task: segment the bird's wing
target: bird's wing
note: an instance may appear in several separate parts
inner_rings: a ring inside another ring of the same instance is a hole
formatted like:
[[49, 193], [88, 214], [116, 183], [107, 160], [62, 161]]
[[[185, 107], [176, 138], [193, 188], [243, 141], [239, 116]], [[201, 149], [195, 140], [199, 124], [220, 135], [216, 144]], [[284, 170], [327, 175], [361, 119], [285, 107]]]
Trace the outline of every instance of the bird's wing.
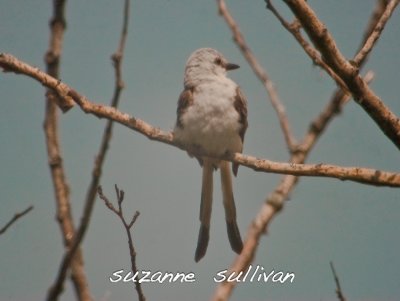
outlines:
[[[241, 126], [239, 130], [239, 134], [241, 138], [242, 142], [242, 146], [243, 148], [244, 137], [248, 126], [247, 115], [247, 101], [244, 95], [238, 86], [236, 89], [236, 94], [234, 100], [234, 106], [239, 115], [239, 122]], [[232, 170], [235, 176], [237, 175], [239, 165], [233, 162], [232, 166]], [[239, 151], [242, 152], [242, 149]]]
[[177, 116], [176, 125], [181, 128], [183, 127], [182, 120], [181, 121], [182, 116], [188, 108], [189, 107], [193, 104], [193, 89], [191, 88], [185, 88], [180, 95], [178, 100], [177, 111]]

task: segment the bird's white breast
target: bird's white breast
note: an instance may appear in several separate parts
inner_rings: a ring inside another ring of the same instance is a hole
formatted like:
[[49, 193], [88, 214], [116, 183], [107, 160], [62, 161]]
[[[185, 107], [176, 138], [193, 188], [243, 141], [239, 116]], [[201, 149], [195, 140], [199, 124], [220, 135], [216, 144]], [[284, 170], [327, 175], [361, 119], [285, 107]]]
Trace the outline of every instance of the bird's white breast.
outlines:
[[193, 102], [181, 116], [182, 127], [176, 127], [174, 133], [177, 140], [186, 145], [192, 145], [199, 146], [204, 150], [212, 154], [220, 155], [226, 152], [240, 152], [242, 149], [242, 142], [239, 133], [240, 126], [239, 119], [239, 115], [234, 106], [237, 85], [232, 81], [225, 77], [218, 77], [217, 80], [206, 81], [196, 86], [193, 93]]

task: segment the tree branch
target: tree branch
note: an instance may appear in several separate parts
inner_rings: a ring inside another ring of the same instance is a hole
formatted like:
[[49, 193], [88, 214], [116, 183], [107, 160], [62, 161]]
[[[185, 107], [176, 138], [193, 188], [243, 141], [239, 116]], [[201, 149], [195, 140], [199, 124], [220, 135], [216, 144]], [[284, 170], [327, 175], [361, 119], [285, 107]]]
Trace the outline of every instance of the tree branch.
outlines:
[[369, 54], [379, 38], [386, 24], [399, 2], [398, 0], [391, 0], [386, 6], [382, 14], [381, 13], [379, 18], [375, 25], [371, 31], [369, 36], [366, 38], [363, 46], [354, 58], [353, 61], [358, 67], [366, 57]]
[[[359, 68], [351, 62], [346, 60], [337, 47], [333, 38], [323, 23], [319, 20], [317, 16], [305, 0], [285, 0], [285, 2], [295, 15], [317, 49], [320, 51], [322, 58], [339, 77], [343, 80], [354, 99], [368, 114], [372, 118], [382, 131], [392, 142], [396, 147], [400, 149], [400, 120], [382, 101], [359, 75]], [[392, 0], [394, 8], [400, 0]]]
[[255, 157], [234, 153], [228, 160], [251, 168], [256, 171], [268, 172], [282, 174], [287, 174], [297, 176], [328, 177], [335, 178], [341, 180], [348, 180], [365, 184], [380, 186], [400, 187], [400, 173], [394, 173], [381, 171], [373, 169], [354, 167], [343, 167], [327, 164], [309, 164], [287, 163], [275, 162], [264, 159], [259, 159]]
[[33, 208], [33, 206], [29, 206], [28, 208], [21, 212], [15, 214], [13, 218], [5, 225], [0, 229], [0, 235], [4, 234], [11, 225], [17, 221], [17, 220], [25, 215], [30, 212]]
[[[73, 103], [72, 99], [59, 96], [53, 89], [48, 89], [46, 95], [46, 107], [44, 127], [49, 164], [55, 195], [57, 210], [57, 218], [60, 226], [66, 250], [71, 247], [75, 231], [73, 222], [69, 197], [69, 189], [66, 178], [63, 165], [58, 130], [58, 114], [56, 104], [65, 111], [72, 107]], [[66, 1], [62, 0], [53, 0], [53, 16], [50, 22], [50, 27], [51, 31], [48, 51], [45, 56], [45, 62], [47, 67], [47, 71], [54, 79], [59, 77], [59, 66], [62, 49], [64, 32], [66, 27], [65, 14], [65, 7]], [[77, 296], [79, 300], [92, 300], [83, 266], [83, 257], [80, 248], [71, 262], [71, 279]], [[49, 288], [47, 298], [49, 300], [57, 300], [63, 289], [63, 282], [56, 282], [56, 285]]]
[[[64, 32], [66, 28], [65, 12], [65, 8], [66, 0], [53, 0], [53, 16], [50, 22], [50, 27], [51, 31], [48, 51], [45, 56], [45, 60], [49, 74], [55, 77], [58, 77], [59, 69], [59, 63], [62, 51], [63, 41]], [[74, 102], [68, 98], [56, 97], [54, 99], [57, 104], [64, 113], [74, 106]]]
[[[114, 206], [103, 193], [100, 185], [97, 190], [100, 199], [104, 201], [106, 206], [119, 217], [126, 231], [130, 253], [131, 263], [131, 269], [134, 274], [138, 271], [136, 260], [136, 252], [133, 243], [131, 232], [132, 227], [136, 221], [140, 214], [138, 211], [135, 212], [130, 222], [128, 223], [125, 218], [123, 212], [122, 205], [124, 198], [124, 191], [119, 189], [116, 184], [115, 187], [118, 203], [118, 210]], [[145, 301], [146, 299], [143, 292], [140, 281], [135, 281], [135, 289], [136, 289], [139, 301]]]
[[275, 88], [266, 71], [264, 70], [247, 44], [237, 24], [231, 15], [227, 8], [224, 0], [217, 0], [219, 13], [224, 19], [231, 30], [233, 35], [233, 39], [239, 48], [255, 74], [262, 83], [268, 94], [272, 105], [277, 114], [284, 137], [288, 148], [290, 152], [294, 152], [296, 148], [296, 142], [292, 132], [291, 133], [289, 122], [283, 105]]
[[[341, 167], [327, 164], [305, 165], [292, 164], [298, 162], [286, 163], [281, 163], [253, 157], [237, 153], [233, 154], [228, 154], [218, 157], [211, 154], [198, 152], [193, 154], [219, 158], [244, 165], [258, 171], [278, 173], [307, 176], [319, 176], [337, 178], [341, 180], [347, 180], [380, 186], [387, 186], [398, 187], [400, 184], [400, 174], [372, 169], [355, 167]], [[89, 113], [101, 118], [108, 118], [144, 135], [150, 139], [165, 143], [186, 150], [184, 146], [178, 144], [173, 138], [173, 134], [169, 132], [165, 132], [141, 120], [121, 112], [114, 108], [103, 105], [93, 103], [65, 84], [61, 83], [38, 69], [20, 61], [8, 54], [0, 54], [0, 65], [23, 74], [27, 73], [32, 74], [34, 78], [49, 88], [60, 90], [62, 86], [61, 95], [66, 95], [74, 100], [81, 108], [85, 113]]]
[[[83, 213], [79, 227], [76, 231], [70, 248], [65, 253], [61, 262], [56, 280], [51, 291], [57, 292], [61, 290], [66, 277], [69, 266], [85, 235], [89, 224], [95, 201], [98, 186], [102, 172], [102, 168], [112, 135], [113, 122], [112, 120], [108, 120], [104, 131], [101, 143], [92, 172], [92, 179], [88, 189]], [[115, 81], [114, 94], [111, 101], [111, 107], [117, 107], [119, 102], [121, 92], [124, 86], [122, 79], [121, 67], [123, 56], [124, 47], [127, 35], [127, 31], [129, 18], [129, 7], [130, 1], [126, 0], [124, 8], [124, 17], [120, 40], [118, 48], [112, 57], [115, 73]], [[54, 292], [49, 299], [54, 298]]]

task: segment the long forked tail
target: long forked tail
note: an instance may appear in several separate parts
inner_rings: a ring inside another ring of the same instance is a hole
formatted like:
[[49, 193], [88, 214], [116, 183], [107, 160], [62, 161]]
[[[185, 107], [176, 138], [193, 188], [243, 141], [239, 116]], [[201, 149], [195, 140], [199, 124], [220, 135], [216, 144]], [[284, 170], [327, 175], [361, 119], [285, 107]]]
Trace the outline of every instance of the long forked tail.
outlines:
[[229, 162], [225, 161], [221, 161], [220, 167], [221, 175], [221, 183], [223, 195], [223, 201], [225, 212], [225, 216], [229, 241], [231, 246], [232, 250], [239, 254], [240, 254], [243, 248], [243, 245], [239, 230], [236, 219], [236, 210], [233, 193], [232, 184], [232, 179], [230, 170], [229, 166]]
[[203, 163], [202, 186], [201, 198], [200, 211], [200, 220], [201, 224], [198, 239], [197, 246], [195, 254], [195, 261], [198, 262], [205, 254], [207, 250], [209, 239], [210, 221], [211, 217], [212, 205], [213, 183], [213, 168], [212, 164], [208, 159], [204, 159]]

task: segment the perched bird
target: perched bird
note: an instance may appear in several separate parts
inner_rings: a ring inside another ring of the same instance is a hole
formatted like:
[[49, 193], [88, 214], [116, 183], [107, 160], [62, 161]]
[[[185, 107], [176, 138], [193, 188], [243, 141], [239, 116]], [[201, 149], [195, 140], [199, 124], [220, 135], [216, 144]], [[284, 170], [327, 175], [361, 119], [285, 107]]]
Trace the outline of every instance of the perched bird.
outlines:
[[[222, 54], [212, 48], [201, 48], [191, 54], [186, 64], [184, 75], [184, 89], [179, 98], [178, 103], [176, 124], [174, 130], [174, 139], [187, 148], [189, 156], [193, 156], [192, 151], [218, 156], [229, 153], [242, 152], [244, 136], [248, 125], [247, 118], [247, 102], [238, 85], [227, 76], [227, 71], [239, 68], [236, 64], [229, 63]], [[243, 247], [242, 241], [236, 219], [236, 211], [232, 187], [232, 180], [229, 162], [204, 156], [196, 156], [203, 169], [200, 212], [200, 220], [201, 224], [195, 256], [195, 261], [198, 262], [205, 254], [208, 246], [211, 214], [212, 208], [213, 180], [213, 171], [219, 168], [221, 175], [221, 183], [228, 237], [232, 249], [239, 254]], [[238, 164], [232, 163], [232, 171], [236, 177], [238, 170]]]

